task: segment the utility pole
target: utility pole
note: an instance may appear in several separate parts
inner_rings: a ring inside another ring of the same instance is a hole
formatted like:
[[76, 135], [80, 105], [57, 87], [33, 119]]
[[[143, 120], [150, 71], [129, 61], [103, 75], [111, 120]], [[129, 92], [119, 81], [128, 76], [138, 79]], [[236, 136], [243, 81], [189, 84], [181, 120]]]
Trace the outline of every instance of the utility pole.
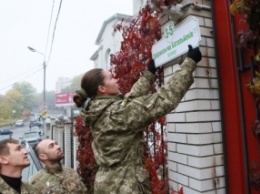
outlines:
[[28, 46], [28, 48], [30, 51], [38, 53], [42, 55], [43, 57], [43, 111], [46, 111], [46, 65], [45, 54], [44, 54], [41, 52], [33, 48]]
[[46, 110], [45, 111], [46, 108], [46, 62], [44, 59], [43, 66], [43, 105], [45, 112]]

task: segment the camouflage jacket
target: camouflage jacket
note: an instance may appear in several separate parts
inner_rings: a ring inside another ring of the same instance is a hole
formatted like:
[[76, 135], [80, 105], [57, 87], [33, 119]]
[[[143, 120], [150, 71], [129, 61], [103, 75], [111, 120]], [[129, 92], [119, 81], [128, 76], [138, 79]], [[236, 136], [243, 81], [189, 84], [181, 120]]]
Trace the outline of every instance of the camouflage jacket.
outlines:
[[44, 168], [32, 177], [30, 178], [29, 183], [36, 187], [40, 192], [42, 194], [85, 194], [87, 193], [87, 189], [80, 179], [79, 175], [76, 172], [76, 171], [70, 168], [63, 167], [61, 171], [50, 173], [47, 172], [46, 168]]
[[143, 129], [156, 120], [170, 112], [177, 106], [193, 82], [193, 78], [192, 73], [197, 65], [191, 58], [186, 58], [182, 64], [181, 69], [177, 71], [169, 78], [167, 83], [154, 94], [147, 95], [151, 87], [151, 83], [153, 79], [153, 75], [149, 71], [144, 71], [139, 79], [133, 86], [130, 92], [124, 96], [98, 96], [91, 100], [88, 106], [81, 111], [86, 126], [90, 127], [94, 138], [92, 146], [96, 162], [100, 167], [96, 175], [94, 189], [96, 194], [106, 193], [111, 194], [125, 194], [150, 193], [148, 181], [149, 179], [148, 174], [142, 165], [141, 157], [143, 152], [142, 148], [143, 134]]
[[[0, 176], [0, 194], [18, 194], [18, 193], [15, 189], [11, 188]], [[35, 194], [39, 193], [35, 190], [35, 188], [30, 185], [26, 183], [22, 183], [21, 188], [21, 194]]]

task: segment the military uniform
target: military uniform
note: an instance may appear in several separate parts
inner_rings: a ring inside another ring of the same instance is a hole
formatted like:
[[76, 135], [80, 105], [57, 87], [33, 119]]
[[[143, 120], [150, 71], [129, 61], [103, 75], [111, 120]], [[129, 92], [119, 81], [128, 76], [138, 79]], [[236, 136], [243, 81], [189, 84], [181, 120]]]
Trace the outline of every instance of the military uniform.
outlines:
[[50, 169], [45, 167], [32, 177], [30, 178], [29, 182], [34, 186], [39, 189], [40, 193], [43, 194], [85, 194], [87, 193], [87, 189], [80, 179], [79, 175], [76, 172], [76, 171], [70, 168], [62, 167], [62, 170]]
[[96, 175], [94, 189], [94, 194], [146, 194], [151, 193], [149, 186], [149, 177], [147, 172], [142, 165], [141, 157], [143, 152], [142, 148], [143, 136], [143, 128], [146, 127], [155, 120], [160, 118], [174, 109], [181, 100], [193, 82], [193, 78], [192, 73], [197, 65], [191, 58], [186, 58], [182, 64], [181, 69], [176, 72], [169, 78], [168, 83], [154, 94], [146, 95], [149, 92], [153, 78], [153, 74], [148, 71], [144, 71], [139, 79], [134, 85], [129, 93], [124, 96], [97, 96], [89, 102], [89, 104], [81, 112], [86, 125], [91, 128], [94, 139], [92, 145], [93, 150], [96, 161], [100, 167]]
[[[18, 193], [15, 189], [11, 188], [0, 176], [0, 194], [18, 194]], [[38, 192], [30, 185], [26, 183], [23, 183], [22, 181], [21, 188], [21, 194], [37, 194]]]

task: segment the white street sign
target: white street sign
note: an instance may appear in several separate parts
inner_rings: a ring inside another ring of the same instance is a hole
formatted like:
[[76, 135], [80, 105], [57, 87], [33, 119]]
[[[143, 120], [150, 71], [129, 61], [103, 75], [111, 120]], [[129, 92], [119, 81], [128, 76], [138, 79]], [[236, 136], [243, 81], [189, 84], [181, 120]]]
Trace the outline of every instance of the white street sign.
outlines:
[[153, 58], [155, 62], [156, 67], [158, 67], [182, 55], [188, 51], [188, 45], [192, 45], [193, 49], [194, 48], [199, 46], [199, 41], [201, 40], [201, 36], [200, 31], [198, 20], [193, 16], [189, 16], [186, 18], [180, 23], [174, 27], [173, 23], [171, 22], [167, 23], [164, 28], [164, 38], [155, 43], [152, 48], [152, 52]]

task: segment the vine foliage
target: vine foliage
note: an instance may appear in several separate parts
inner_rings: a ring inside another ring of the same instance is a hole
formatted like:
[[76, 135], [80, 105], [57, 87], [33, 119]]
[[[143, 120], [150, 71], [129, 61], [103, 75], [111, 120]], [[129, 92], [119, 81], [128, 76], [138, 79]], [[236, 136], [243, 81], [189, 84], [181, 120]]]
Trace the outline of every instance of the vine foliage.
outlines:
[[[247, 27], [245, 30], [242, 30], [237, 33], [238, 45], [241, 48], [247, 48], [247, 51], [253, 51], [254, 59], [254, 68], [258, 68], [253, 74], [253, 78], [246, 83], [246, 86], [250, 93], [254, 96], [256, 103], [256, 107], [259, 112], [260, 106], [260, 75], [259, 71], [260, 67], [259, 65], [260, 59], [260, 0], [236, 0], [230, 5], [230, 10], [233, 15], [242, 15], [242, 21], [246, 23]], [[257, 190], [260, 190], [260, 169], [256, 162], [251, 162], [250, 167], [250, 173], [249, 175], [251, 186]], [[258, 117], [258, 120], [253, 121], [251, 129], [257, 140], [260, 146], [260, 122]]]
[[[152, 57], [151, 50], [154, 43], [161, 38], [161, 27], [159, 20], [158, 13], [154, 11], [147, 5], [139, 11], [139, 15], [129, 23], [123, 22], [117, 25], [115, 30], [122, 31], [123, 40], [122, 42], [120, 51], [113, 55], [111, 55], [111, 60], [112, 66], [111, 71], [114, 77], [119, 80], [118, 82], [121, 92], [124, 94], [130, 91], [132, 86], [138, 79], [141, 71], [143, 71], [147, 66]], [[143, 162], [150, 175], [150, 182], [153, 194], [167, 193], [168, 188], [165, 161], [166, 145], [163, 138], [164, 130], [164, 119], [158, 120], [158, 122], [150, 126], [146, 129], [145, 134], [147, 142], [144, 143], [145, 152], [143, 156]], [[156, 87], [162, 84], [163, 80], [162, 71], [157, 71], [155, 81], [153, 87], [152, 92], [156, 91]], [[159, 179], [158, 172], [162, 178]], [[156, 126], [159, 126], [160, 131]]]
[[87, 188], [89, 193], [93, 193], [94, 187], [94, 185], [95, 175], [97, 171], [97, 167], [95, 161], [93, 152], [91, 146], [92, 140], [93, 142], [93, 137], [91, 132], [89, 128], [85, 127], [83, 121], [82, 117], [77, 117], [75, 121], [75, 134], [78, 138], [79, 146], [78, 144], [77, 155], [76, 157], [79, 163], [78, 166], [77, 171]]
[[235, 15], [239, 14], [243, 16], [242, 22], [243, 20], [248, 26], [247, 30], [242, 30], [237, 33], [238, 43], [240, 47], [253, 48], [255, 51], [255, 59], [256, 61], [260, 61], [260, 1], [258, 0], [236, 0], [230, 5], [230, 10], [233, 15]]
[[[138, 80], [141, 71], [145, 70], [152, 58], [151, 50], [154, 43], [161, 39], [160, 11], [155, 11], [148, 5], [152, 2], [148, 1], [145, 7], [141, 8], [138, 14], [129, 22], [122, 21], [115, 26], [115, 31], [119, 31], [122, 33], [123, 39], [120, 50], [116, 53], [111, 55], [111, 73], [118, 81], [119, 88], [122, 94], [129, 92], [133, 84]], [[168, 180], [166, 164], [166, 159], [167, 149], [165, 139], [165, 118], [163, 117], [148, 127], [147, 128], [144, 133], [146, 141], [143, 145], [144, 147], [143, 160], [144, 164], [150, 175], [150, 183], [153, 194], [164, 194], [169, 192]], [[76, 134], [78, 137], [79, 144], [77, 152], [77, 158], [79, 162], [78, 171], [84, 182], [90, 191], [90, 193], [93, 192], [93, 185], [97, 169], [91, 147], [91, 143], [93, 140], [90, 130], [83, 126], [82, 118], [77, 118], [76, 123]], [[161, 68], [156, 72], [153, 86], [150, 92], [156, 92], [157, 88], [163, 85], [163, 72]], [[156, 1], [160, 7], [163, 3], [163, 1]], [[178, 194], [183, 194], [183, 187], [178, 192]], [[173, 194], [176, 192], [172, 191], [170, 192]], [[173, 3], [174, 1], [167, 2]]]

